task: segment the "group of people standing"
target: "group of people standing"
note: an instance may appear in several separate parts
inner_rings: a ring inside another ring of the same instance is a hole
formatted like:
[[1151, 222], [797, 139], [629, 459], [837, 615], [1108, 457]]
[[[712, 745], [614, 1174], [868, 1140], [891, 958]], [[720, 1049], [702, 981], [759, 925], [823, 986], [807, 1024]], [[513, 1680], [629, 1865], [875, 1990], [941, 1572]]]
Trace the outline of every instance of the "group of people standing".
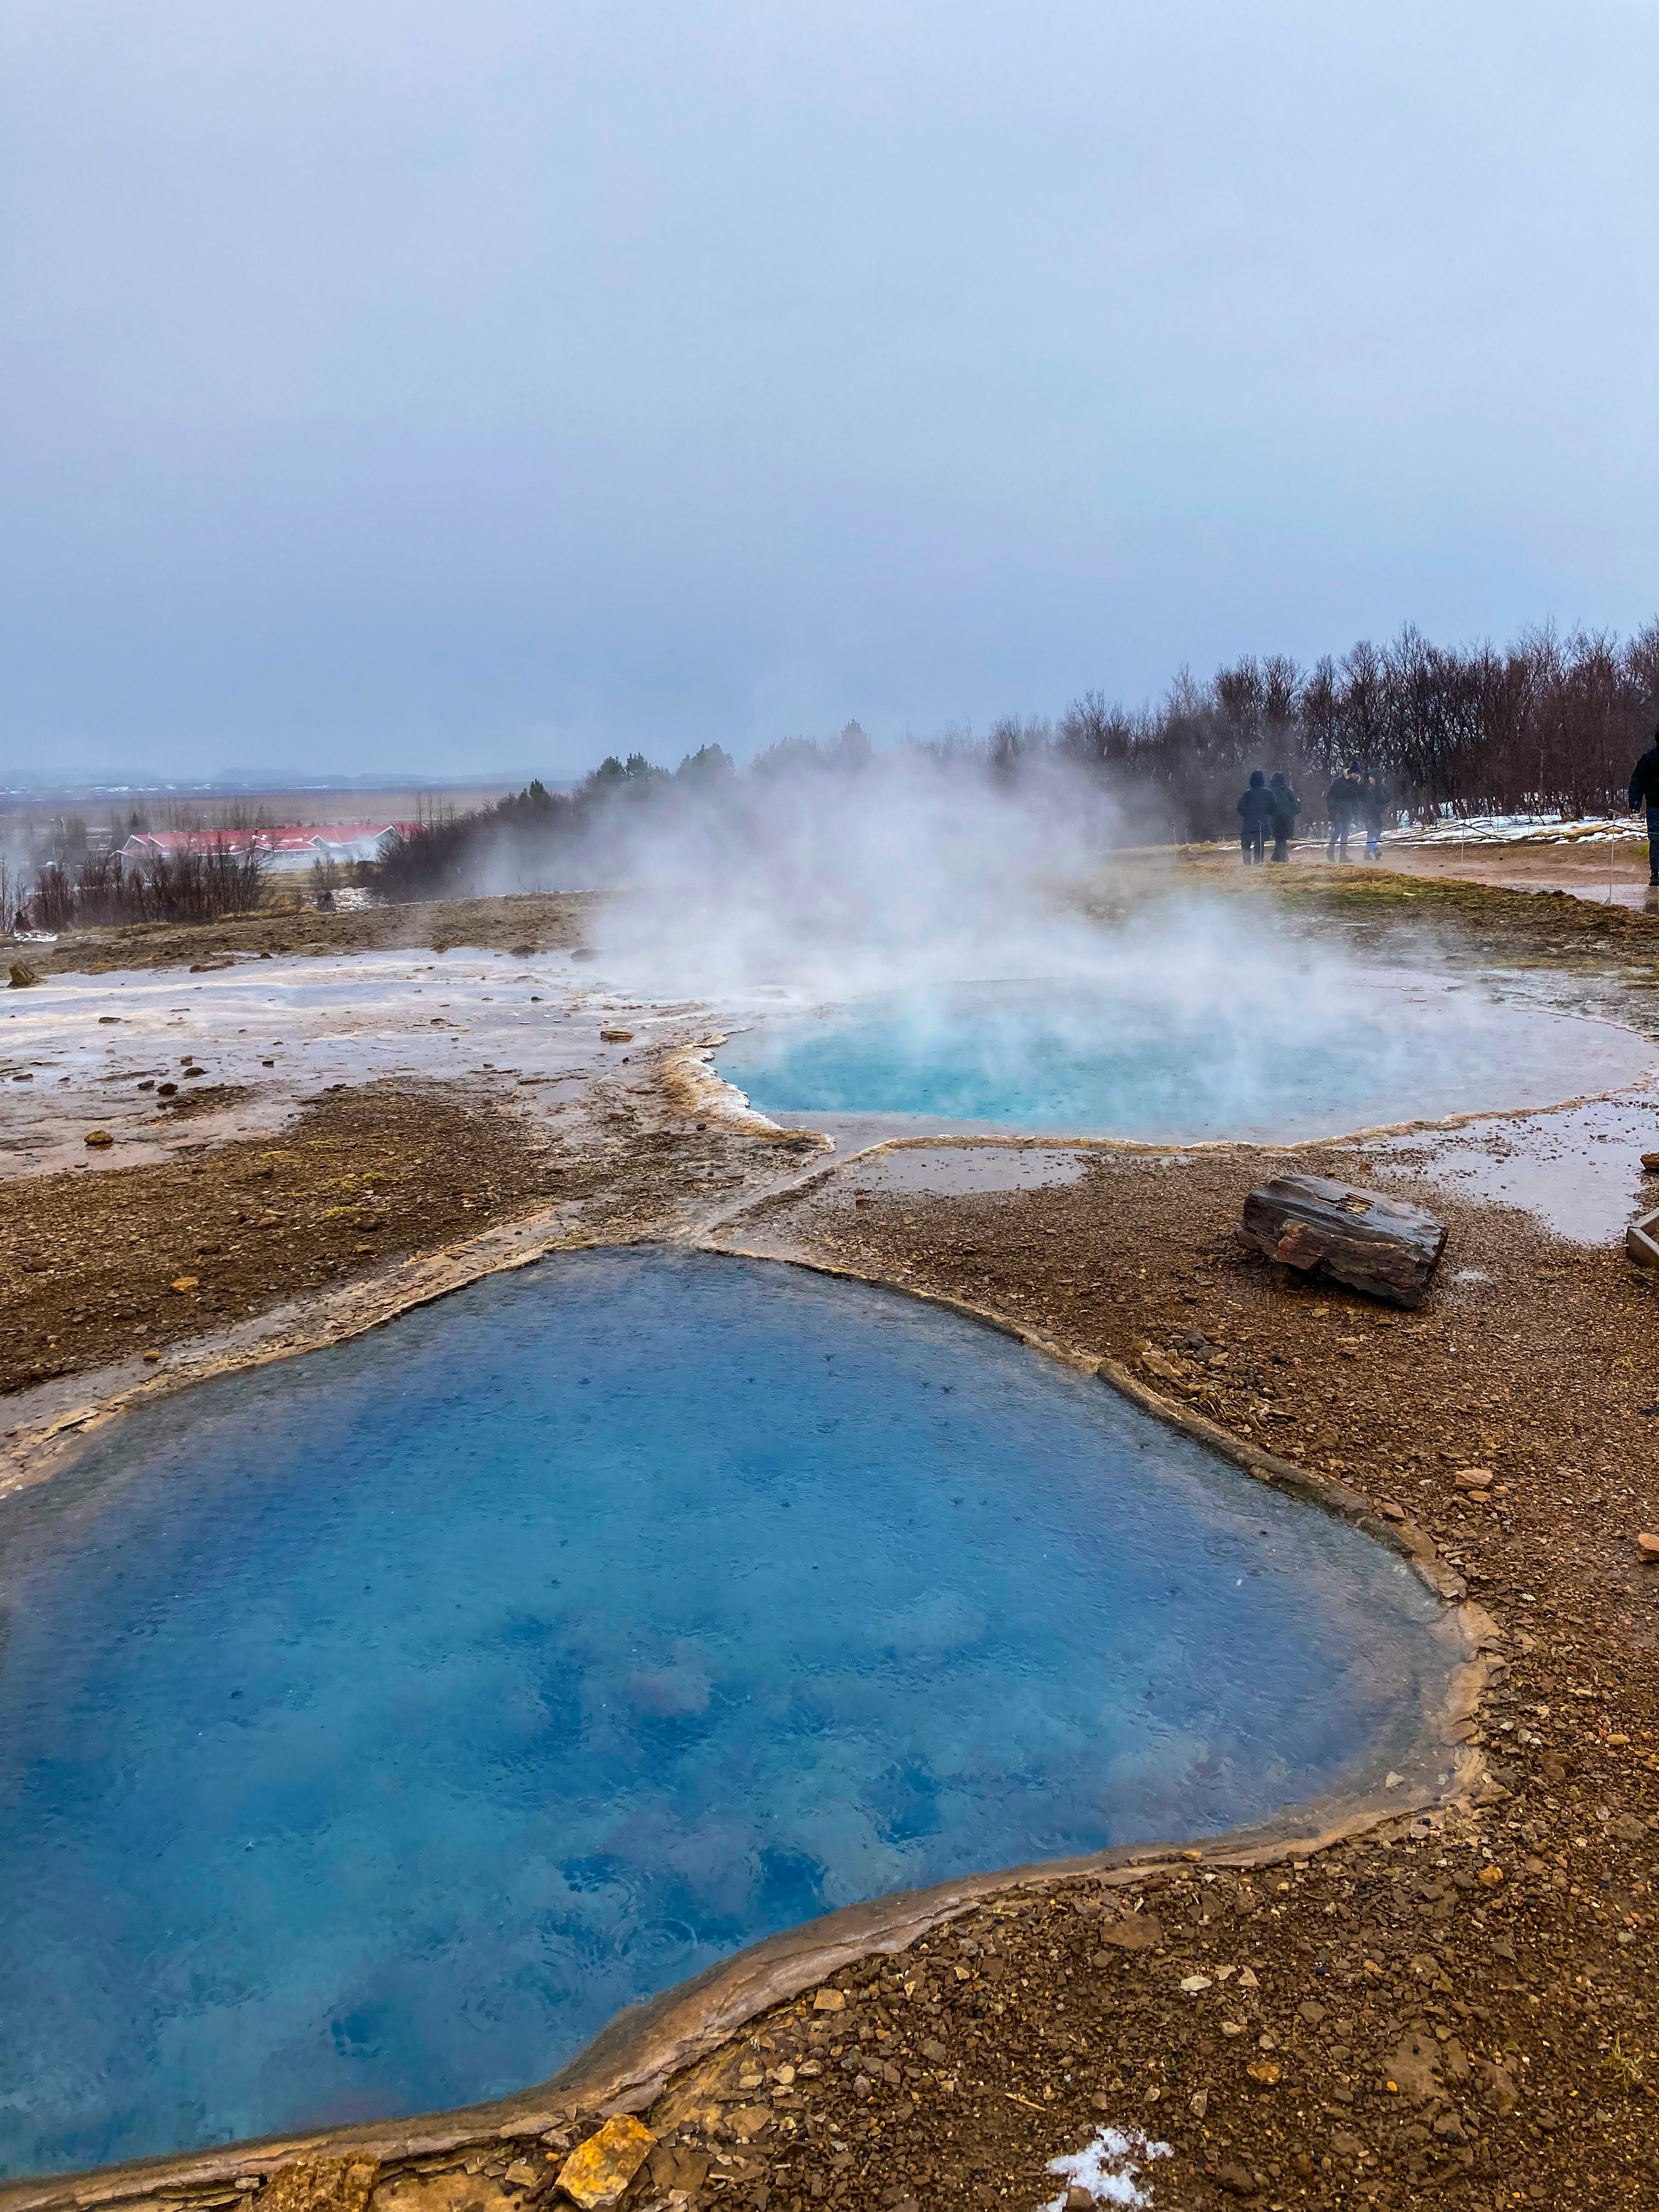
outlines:
[[[1357, 822], [1364, 824], [1366, 858], [1376, 858], [1389, 795], [1386, 781], [1352, 762], [1333, 780], [1326, 794], [1327, 861], [1346, 860], [1349, 838]], [[1275, 772], [1269, 780], [1261, 769], [1250, 775], [1249, 786], [1238, 802], [1243, 854], [1245, 865], [1262, 863], [1270, 832], [1273, 861], [1288, 862], [1289, 842], [1302, 802], [1282, 772]]]

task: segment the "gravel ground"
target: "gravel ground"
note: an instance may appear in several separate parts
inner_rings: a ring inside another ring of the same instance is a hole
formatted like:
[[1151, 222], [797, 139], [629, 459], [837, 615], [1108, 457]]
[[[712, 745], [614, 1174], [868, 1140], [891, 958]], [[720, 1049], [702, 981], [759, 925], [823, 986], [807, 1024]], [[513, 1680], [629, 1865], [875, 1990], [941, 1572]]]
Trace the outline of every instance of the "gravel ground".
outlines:
[[198, 1156], [88, 1175], [71, 1172], [0, 1182], [0, 1392], [13, 1393], [143, 1355], [148, 1359], [269, 1309], [362, 1278], [390, 1273], [410, 1256], [432, 1254], [497, 1224], [558, 1205], [583, 1237], [624, 1240], [676, 1225], [687, 1208], [729, 1202], [779, 1173], [779, 1146], [741, 1132], [659, 1126], [647, 1081], [636, 1090], [617, 1079], [554, 1121], [516, 1098], [490, 1096], [476, 1083], [344, 1087], [315, 1100], [279, 1134], [204, 1148]]

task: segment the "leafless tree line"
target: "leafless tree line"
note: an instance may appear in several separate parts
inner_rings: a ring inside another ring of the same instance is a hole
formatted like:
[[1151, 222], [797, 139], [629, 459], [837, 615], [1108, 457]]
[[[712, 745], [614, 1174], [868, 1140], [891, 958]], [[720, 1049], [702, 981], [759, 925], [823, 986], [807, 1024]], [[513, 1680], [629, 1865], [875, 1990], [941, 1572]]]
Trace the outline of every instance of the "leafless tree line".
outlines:
[[263, 891], [264, 857], [261, 851], [210, 845], [203, 849], [150, 856], [128, 863], [118, 852], [90, 852], [77, 865], [52, 860], [39, 871], [15, 919], [15, 925], [57, 934], [77, 928], [157, 921], [185, 924], [210, 921], [258, 908]]
[[1287, 656], [1246, 657], [1201, 684], [1182, 671], [1159, 705], [1130, 711], [1091, 691], [1073, 702], [1054, 726], [1008, 720], [992, 731], [992, 753], [1011, 763], [1044, 742], [1113, 777], [1138, 817], [1174, 836], [1194, 840], [1231, 832], [1237, 791], [1252, 769], [1283, 769], [1304, 794], [1304, 820], [1318, 817], [1330, 778], [1350, 762], [1385, 779], [1395, 805], [1416, 821], [1502, 813], [1577, 817], [1622, 808], [1632, 762], [1651, 739], [1659, 704], [1659, 620], [1625, 641], [1604, 633], [1528, 631], [1506, 648], [1437, 647], [1409, 625], [1382, 648], [1364, 641], [1305, 670]]

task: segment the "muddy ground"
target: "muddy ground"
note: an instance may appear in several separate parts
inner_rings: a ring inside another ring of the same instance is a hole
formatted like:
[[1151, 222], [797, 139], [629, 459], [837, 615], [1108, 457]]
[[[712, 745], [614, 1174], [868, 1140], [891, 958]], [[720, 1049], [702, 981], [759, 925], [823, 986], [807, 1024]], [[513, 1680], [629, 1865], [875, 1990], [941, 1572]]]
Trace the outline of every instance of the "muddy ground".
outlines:
[[[1643, 1566], [1634, 1537], [1659, 1522], [1659, 1304], [1619, 1251], [1563, 1243], [1521, 1212], [1419, 1189], [1399, 1161], [1386, 1186], [1433, 1203], [1452, 1230], [1437, 1291], [1415, 1316], [1290, 1280], [1232, 1238], [1242, 1194], [1269, 1165], [1380, 1180], [1377, 1159], [1329, 1145], [1268, 1160], [1249, 1148], [1106, 1157], [1057, 1186], [946, 1195], [884, 1190], [854, 1168], [734, 1222], [728, 1240], [778, 1243], [884, 1281], [949, 1296], [1133, 1365], [1164, 1395], [1281, 1455], [1328, 1471], [1426, 1528], [1499, 1624], [1505, 1666], [1482, 1714], [1492, 1800], [1432, 1826], [1415, 1821], [1243, 1878], [1193, 1858], [1159, 1865], [1127, 1893], [1079, 1882], [1000, 1896], [896, 1958], [875, 1957], [758, 2020], [641, 2115], [659, 2141], [624, 2199], [629, 2207], [1033, 2207], [1066, 2195], [1048, 2164], [1107, 2125], [1169, 2145], [1138, 2177], [1158, 2212], [1206, 2212], [1214, 2206], [1650, 2206], [1659, 2202], [1653, 1881], [1659, 1878], [1659, 1571]], [[58, 1363], [93, 1367], [145, 1330], [148, 1346], [538, 1206], [569, 1176], [620, 1234], [653, 1234], [711, 1179], [739, 1196], [777, 1168], [756, 1142], [623, 1102], [616, 1124], [564, 1155], [501, 1103], [455, 1088], [369, 1089], [320, 1099], [276, 1146], [228, 1146], [190, 1162], [14, 1184], [5, 1190], [8, 1389]], [[1659, 942], [1645, 915], [1376, 876], [1328, 884], [1311, 868], [1281, 898], [1336, 922], [1414, 932], [1424, 902], [1503, 957], [1644, 989]], [[488, 2142], [378, 2177], [376, 2206], [450, 2212], [549, 2202], [568, 2145], [598, 2124], [576, 2113], [544, 2143]], [[1484, 1498], [1454, 1480], [1472, 1463], [1492, 1470]], [[246, 2201], [222, 2186], [199, 2203]]]

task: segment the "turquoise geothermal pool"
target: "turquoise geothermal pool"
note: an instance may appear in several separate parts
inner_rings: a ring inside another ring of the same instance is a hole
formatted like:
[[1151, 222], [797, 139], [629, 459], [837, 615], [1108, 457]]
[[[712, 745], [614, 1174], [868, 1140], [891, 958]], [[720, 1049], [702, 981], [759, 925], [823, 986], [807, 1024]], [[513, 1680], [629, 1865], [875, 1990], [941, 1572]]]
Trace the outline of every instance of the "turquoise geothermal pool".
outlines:
[[767, 1115], [869, 1115], [914, 1116], [927, 1121], [1186, 1142], [1225, 1137], [1332, 1135], [1408, 1121], [1547, 1103], [1631, 1082], [1653, 1065], [1653, 1052], [1633, 1035], [1608, 1024], [1496, 1001], [1472, 985], [1356, 968], [1339, 986], [1286, 972], [1264, 988], [1259, 963], [1236, 994], [1212, 975], [1188, 998], [1126, 959], [1121, 973], [1097, 979], [967, 983], [880, 994], [805, 1013], [777, 1013], [731, 1036], [717, 1054], [718, 1071]]
[[826, 1908], [962, 1873], [1249, 1821], [1397, 1760], [1438, 1662], [1434, 1602], [1395, 1558], [1345, 1526], [1267, 1492], [1087, 1379], [965, 1321], [897, 1296], [750, 1262], [641, 1250], [579, 1255], [490, 1281], [331, 1351], [215, 1382], [125, 1419], [53, 1483], [9, 1502], [0, 1522], [7, 1635], [0, 1663], [0, 2164], [15, 2175], [489, 2097], [550, 2075], [620, 2007]]

